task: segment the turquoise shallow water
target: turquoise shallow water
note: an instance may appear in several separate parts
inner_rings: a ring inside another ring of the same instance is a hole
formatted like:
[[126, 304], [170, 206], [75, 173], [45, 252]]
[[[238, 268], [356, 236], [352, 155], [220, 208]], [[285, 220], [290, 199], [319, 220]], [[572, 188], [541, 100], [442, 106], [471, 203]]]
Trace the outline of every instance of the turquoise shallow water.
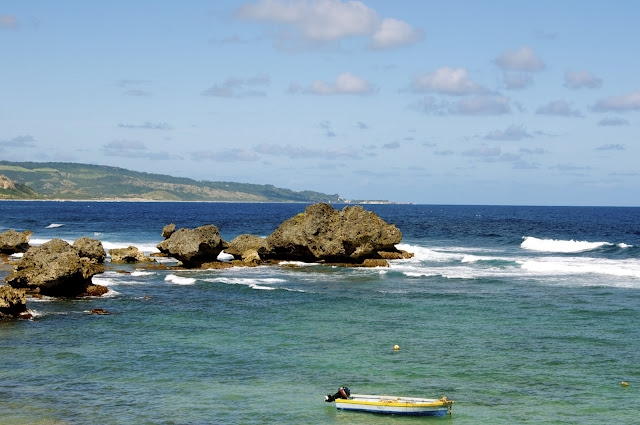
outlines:
[[[411, 423], [502, 424], [525, 423], [569, 424], [638, 423], [640, 376], [640, 262], [637, 252], [640, 210], [631, 208], [617, 219], [596, 209], [570, 210], [583, 218], [562, 223], [547, 211], [500, 208], [445, 207], [407, 206], [398, 209], [379, 207], [379, 213], [403, 231], [407, 248], [417, 253], [413, 260], [394, 262], [389, 269], [347, 269], [323, 267], [267, 267], [190, 272], [144, 271], [119, 266], [132, 274], [109, 272], [93, 279], [111, 289], [106, 299], [30, 301], [37, 320], [0, 323], [0, 424], [273, 424], [368, 424]], [[3, 227], [34, 229], [36, 242], [58, 235], [71, 239], [85, 234], [115, 244], [132, 241], [151, 248], [163, 225], [175, 219], [165, 205], [129, 204], [104, 205], [72, 203], [47, 204], [2, 203]], [[322, 397], [344, 384], [354, 392], [455, 399], [452, 416], [444, 418], [404, 418], [338, 411]], [[194, 218], [219, 225], [223, 234], [241, 234], [248, 219], [258, 234], [267, 235], [280, 221], [305, 206], [251, 206], [194, 204]], [[156, 212], [132, 230], [118, 226], [117, 208], [138, 216]], [[586, 250], [568, 252], [553, 241], [607, 242]], [[523, 249], [522, 243], [528, 235], [548, 250]], [[104, 308], [114, 313], [105, 317], [86, 314], [91, 308]], [[228, 221], [233, 210], [242, 208], [240, 221]], [[52, 222], [63, 226], [45, 229]]]

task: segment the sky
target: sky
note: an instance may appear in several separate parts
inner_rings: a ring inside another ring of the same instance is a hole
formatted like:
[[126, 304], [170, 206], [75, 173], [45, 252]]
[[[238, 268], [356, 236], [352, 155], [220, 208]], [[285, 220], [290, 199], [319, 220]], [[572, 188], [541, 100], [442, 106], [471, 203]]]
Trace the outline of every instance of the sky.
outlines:
[[0, 0], [0, 160], [91, 163], [202, 180], [269, 184], [298, 191], [312, 190], [349, 198], [432, 204], [640, 206], [640, 54], [640, 1], [403, 0], [395, 1], [293, 0], [214, 1], [112, 0], [107, 2], [31, 0]]

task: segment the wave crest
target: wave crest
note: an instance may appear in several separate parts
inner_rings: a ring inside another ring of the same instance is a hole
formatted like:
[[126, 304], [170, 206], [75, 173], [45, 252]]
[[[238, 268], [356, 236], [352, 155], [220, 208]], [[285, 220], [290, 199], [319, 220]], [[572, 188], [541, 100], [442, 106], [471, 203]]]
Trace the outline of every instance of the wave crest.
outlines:
[[613, 246], [614, 244], [607, 242], [593, 242], [569, 240], [541, 239], [529, 236], [525, 236], [521, 244], [521, 248], [534, 251], [539, 251], [559, 253], [575, 253], [589, 251], [597, 249], [603, 246]]

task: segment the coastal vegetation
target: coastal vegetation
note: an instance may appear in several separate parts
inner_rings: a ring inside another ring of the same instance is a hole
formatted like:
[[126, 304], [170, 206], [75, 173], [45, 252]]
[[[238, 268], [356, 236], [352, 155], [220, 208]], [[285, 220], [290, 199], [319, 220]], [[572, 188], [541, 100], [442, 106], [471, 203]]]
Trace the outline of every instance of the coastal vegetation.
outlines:
[[292, 202], [313, 203], [317, 202], [340, 203], [347, 202], [337, 194], [331, 195], [313, 191], [295, 191], [270, 185], [229, 182], [202, 181], [166, 175], [133, 171], [117, 167], [75, 163], [45, 162], [18, 162], [0, 161], [0, 199], [82, 200], [132, 200], [165, 201], [208, 201], [231, 202]]

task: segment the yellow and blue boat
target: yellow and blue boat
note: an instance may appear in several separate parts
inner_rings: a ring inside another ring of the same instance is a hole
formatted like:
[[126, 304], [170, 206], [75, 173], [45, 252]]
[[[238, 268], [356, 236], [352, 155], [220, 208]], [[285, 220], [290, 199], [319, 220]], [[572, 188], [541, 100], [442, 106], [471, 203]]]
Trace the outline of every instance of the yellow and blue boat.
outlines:
[[349, 388], [341, 387], [336, 394], [325, 396], [325, 401], [330, 402], [335, 401], [337, 410], [368, 412], [374, 413], [398, 415], [419, 416], [444, 416], [452, 413], [452, 406], [455, 402], [445, 397], [437, 399], [397, 396], [356, 394], [350, 394]]

